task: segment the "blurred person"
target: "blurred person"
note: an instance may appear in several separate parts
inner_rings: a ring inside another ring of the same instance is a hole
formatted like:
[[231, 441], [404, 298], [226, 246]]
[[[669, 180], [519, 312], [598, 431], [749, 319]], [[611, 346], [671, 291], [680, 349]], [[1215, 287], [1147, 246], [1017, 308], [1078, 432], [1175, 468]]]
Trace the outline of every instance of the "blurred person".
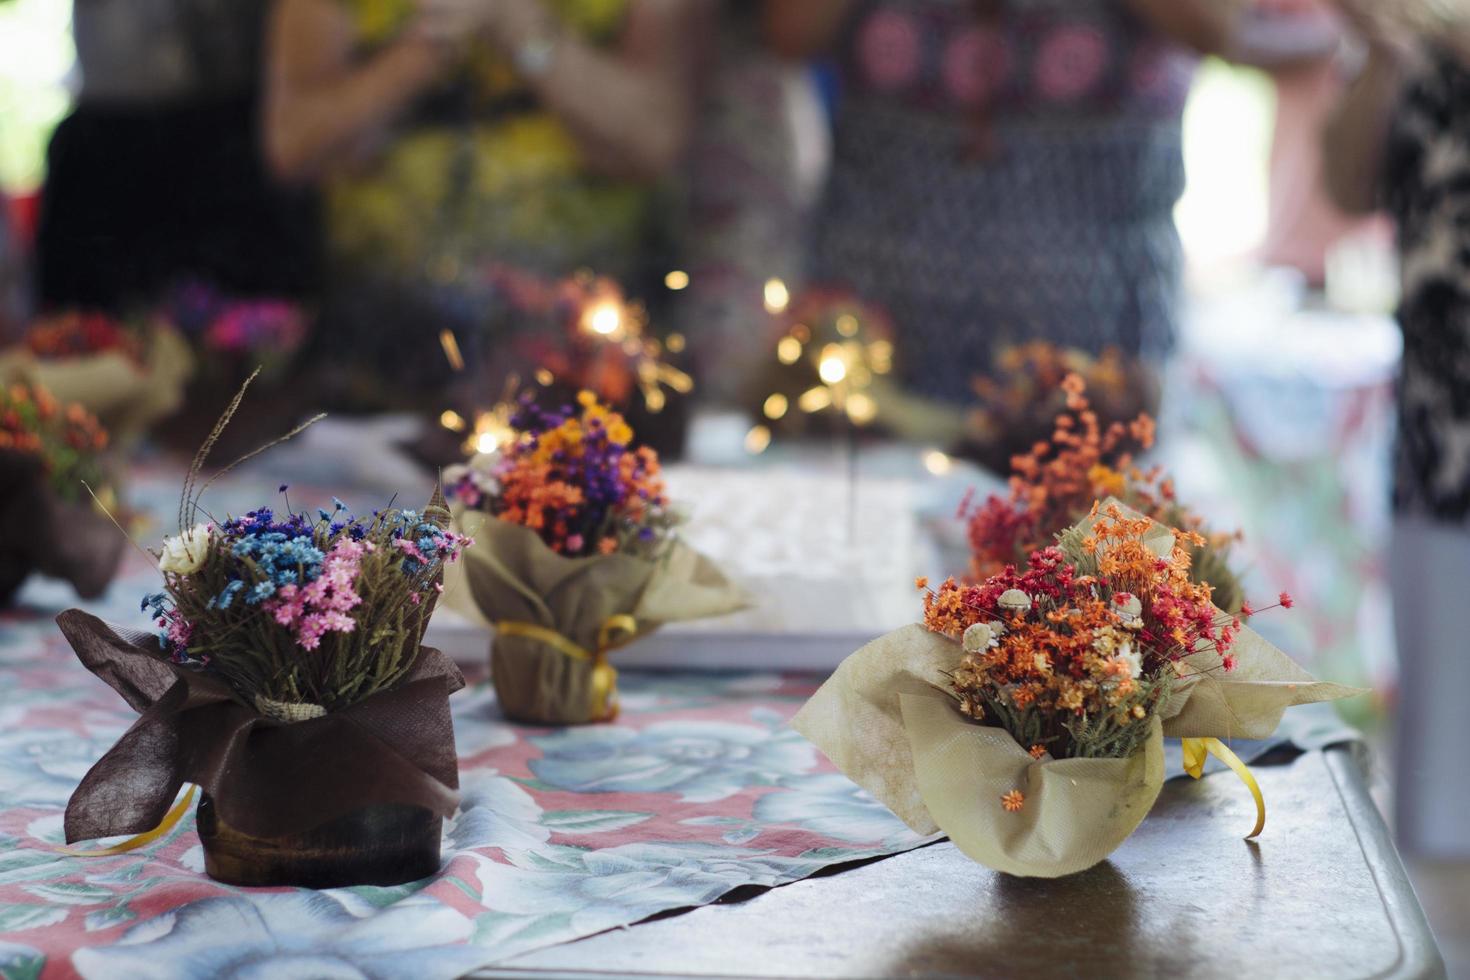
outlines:
[[[657, 257], [663, 183], [681, 160], [688, 137], [706, 0], [277, 0], [269, 39], [265, 141], [270, 165], [281, 178], [321, 186], [326, 192], [329, 308], [322, 341], [399, 369], [402, 350], [433, 345], [403, 342], [404, 331], [453, 327], [466, 346], [485, 343], [480, 288], [497, 267], [556, 278], [584, 267], [614, 278], [636, 296], [668, 258]], [[426, 381], [445, 366], [422, 364], [414, 375]]]
[[26, 264], [22, 245], [16, 232], [16, 223], [10, 200], [0, 191], [0, 346], [20, 337], [23, 333], [28, 316], [29, 303], [26, 285]]
[[38, 301], [43, 306], [82, 306], [127, 314], [180, 282], [205, 281], [229, 293], [299, 295], [309, 287], [314, 276], [310, 202], [286, 196], [265, 172], [258, 143], [259, 54], [266, 0], [75, 0], [72, 19], [79, 81], [75, 107], [55, 130], [49, 145], [36, 242]]
[[700, 101], [695, 116], [685, 183], [687, 199], [673, 249], [677, 270], [688, 277], [670, 284], [678, 290], [670, 311], [672, 322], [687, 336], [699, 370], [701, 398], [728, 403], [737, 402], [747, 378], [774, 356], [769, 314], [764, 305], [764, 284], [773, 277], [798, 292], [804, 266], [808, 218], [820, 191], [829, 149], [827, 122], [810, 66], [774, 51], [763, 33], [763, 19], [785, 0], [721, 0], [710, 55], [701, 67]]
[[767, 26], [777, 48], [795, 56], [835, 46], [841, 71], [831, 178], [815, 226], [811, 278], [843, 282], [890, 311], [900, 335], [894, 362], [901, 380], [921, 395], [951, 403], [971, 400], [971, 378], [989, 368], [994, 349], [1039, 339], [1095, 353], [1112, 346], [1131, 356], [1157, 360], [1170, 348], [1177, 320], [1183, 257], [1172, 214], [1184, 185], [1181, 116], [1197, 57], [1209, 52], [1252, 63], [1279, 63], [1323, 43], [1274, 31], [1249, 31], [1243, 3], [1200, 0], [815, 0], [772, 9]]
[[1346, 36], [1331, 0], [1255, 0], [1255, 9], [1262, 11], [1261, 28], [1262, 34], [1286, 28], [1301, 33], [1317, 31], [1321, 39], [1316, 56], [1268, 67], [1275, 94], [1275, 111], [1269, 163], [1267, 231], [1258, 256], [1265, 264], [1297, 269], [1312, 288], [1323, 288], [1326, 280], [1326, 256], [1333, 245], [1347, 236], [1367, 233], [1388, 239], [1387, 221], [1346, 213], [1332, 202], [1325, 185], [1320, 130], [1343, 93], [1342, 51]]
[[1470, 623], [1464, 584], [1470, 580], [1470, 12], [1438, 14], [1427, 4], [1343, 0], [1340, 7], [1364, 38], [1367, 54], [1325, 131], [1328, 185], [1341, 207], [1365, 213], [1382, 204], [1395, 220], [1403, 290], [1397, 314], [1405, 342], [1398, 388], [1398, 429], [1394, 463], [1394, 524], [1389, 558], [1400, 669], [1395, 716], [1395, 817], [1401, 846], [1412, 855], [1446, 858], [1470, 858], [1470, 784], [1462, 751], [1466, 696], [1470, 694], [1470, 659], [1464, 651]]

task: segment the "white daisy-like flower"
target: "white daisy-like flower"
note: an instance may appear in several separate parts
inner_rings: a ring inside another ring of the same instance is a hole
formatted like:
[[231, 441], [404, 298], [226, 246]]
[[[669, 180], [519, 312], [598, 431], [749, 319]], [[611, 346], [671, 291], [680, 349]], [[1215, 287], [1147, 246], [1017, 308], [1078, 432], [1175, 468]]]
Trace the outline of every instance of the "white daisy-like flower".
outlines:
[[1136, 596], [1130, 594], [1123, 598], [1115, 596], [1113, 601], [1116, 611], [1126, 626], [1140, 625], [1142, 608], [1140, 599]]
[[988, 623], [974, 623], [963, 632], [962, 641], [964, 650], [969, 653], [976, 653], [998, 645], [994, 632]]
[[201, 523], [177, 536], [165, 538], [159, 565], [160, 570], [165, 573], [188, 574], [195, 572], [201, 567], [208, 554], [213, 525]]
[[1128, 664], [1131, 677], [1138, 678], [1142, 672], [1142, 659], [1141, 654], [1131, 642], [1125, 641], [1116, 649], [1116, 656]]
[[1032, 602], [1030, 597], [1020, 589], [1011, 588], [1003, 592], [998, 599], [999, 606], [1004, 610], [1018, 612], [1026, 612], [1031, 608]]

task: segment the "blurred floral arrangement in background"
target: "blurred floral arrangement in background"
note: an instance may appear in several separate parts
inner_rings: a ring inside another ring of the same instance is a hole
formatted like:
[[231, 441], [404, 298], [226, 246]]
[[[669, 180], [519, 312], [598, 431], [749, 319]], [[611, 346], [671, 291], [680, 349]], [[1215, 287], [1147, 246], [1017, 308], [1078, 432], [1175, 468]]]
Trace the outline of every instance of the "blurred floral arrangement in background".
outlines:
[[[1067, 407], [1062, 382], [1069, 374], [1081, 377], [1088, 393], [1090, 410], [1096, 414], [1103, 429], [1154, 410], [1157, 403], [1157, 383], [1149, 369], [1139, 360], [1128, 357], [1112, 346], [1095, 356], [1079, 349], [1062, 347], [1039, 340], [998, 349], [991, 374], [975, 377], [973, 384], [979, 403], [967, 416], [965, 433], [955, 451], [998, 474], [1009, 473], [1013, 457], [1029, 452], [1040, 442], [1050, 440], [1058, 414]], [[1126, 430], [1116, 449], [1134, 453], [1146, 448]]]
[[[308, 336], [308, 319], [300, 306], [283, 300], [266, 298], [243, 299], [230, 297], [208, 284], [196, 282], [179, 286], [165, 298], [159, 314], [179, 329], [198, 350], [249, 360], [248, 372], [260, 367], [262, 379], [269, 381], [283, 373]], [[228, 389], [231, 393], [239, 386], [237, 382]], [[205, 358], [206, 365], [215, 360]]]
[[78, 403], [63, 404], [42, 387], [15, 383], [0, 388], [0, 453], [25, 456], [35, 461], [52, 492], [63, 500], [72, 501], [85, 497], [83, 481], [96, 488], [103, 484], [99, 454], [108, 446], [108, 434], [95, 417]]
[[61, 359], [118, 350], [137, 364], [142, 364], [142, 338], [129, 325], [106, 314], [95, 311], [70, 310], [38, 319], [34, 322], [24, 339], [25, 346], [37, 357], [47, 359]]
[[0, 380], [23, 381], [47, 388], [59, 401], [79, 403], [101, 420], [117, 443], [125, 445], [143, 437], [151, 425], [177, 408], [183, 399], [185, 386], [196, 365], [185, 343], [165, 318], [155, 315], [120, 318], [93, 310], [69, 309], [52, 313], [35, 320], [19, 344], [0, 354]]
[[304, 307], [280, 299], [232, 297], [206, 282], [190, 282], [177, 286], [158, 304], [157, 317], [174, 327], [193, 352], [199, 366], [186, 389], [183, 408], [162, 421], [154, 432], [163, 443], [177, 450], [190, 452], [202, 443], [236, 391], [252, 377], [260, 395], [258, 407], [218, 434], [217, 453], [236, 457], [268, 440], [274, 434], [289, 429], [318, 406], [314, 382], [298, 377], [304, 358], [298, 357], [310, 337], [311, 319]]
[[[633, 427], [637, 444], [650, 446], [662, 454], [676, 456], [682, 453], [694, 380], [677, 363], [685, 348], [685, 338], [676, 332], [660, 338], [651, 328], [643, 304], [627, 298], [615, 280], [583, 270], [556, 280], [509, 266], [493, 265], [482, 274], [491, 318], [501, 324], [496, 335], [506, 338], [481, 354], [461, 349], [459, 338], [447, 328], [439, 337], [450, 366], [466, 380], [452, 388], [450, 405], [439, 414], [438, 423], [454, 440], [426, 438], [412, 448], [435, 464], [461, 456], [461, 451], [492, 452], [510, 436], [510, 416], [517, 411], [518, 393], [553, 411], [586, 390], [623, 415]], [[484, 396], [486, 390], [503, 392], [492, 405]]]
[[[124, 539], [101, 508], [116, 503], [115, 491], [108, 485], [101, 457], [110, 440], [107, 431], [81, 404], [60, 402], [44, 388], [17, 382], [0, 386], [0, 606], [8, 602], [32, 572], [68, 581], [83, 597], [94, 598], [103, 592], [120, 562]], [[98, 500], [89, 499], [88, 487]]]
[[764, 448], [773, 434], [795, 435], [810, 431], [830, 431], [850, 425], [867, 426], [880, 420], [885, 385], [880, 380], [893, 370], [894, 340], [893, 324], [886, 313], [849, 290], [815, 285], [789, 300], [784, 285], [773, 279], [767, 286], [766, 303], [777, 327], [772, 359], [765, 370], [751, 379], [747, 400], [758, 422], [747, 440], [747, 449]]
[[483, 510], [496, 518], [532, 529], [553, 552], [568, 557], [621, 553], [653, 558], [667, 542], [677, 523], [666, 498], [658, 456], [651, 448], [631, 446], [634, 432], [621, 415], [605, 406], [588, 390], [578, 396], [577, 405], [553, 410], [542, 409], [528, 394], [522, 397], [510, 424], [517, 437], [493, 457], [481, 457], [445, 471], [447, 497], [471, 509]]
[[477, 454], [469, 463], [444, 471], [457, 525], [479, 543], [467, 551], [461, 580], [451, 580], [446, 601], [459, 612], [494, 629], [490, 669], [501, 708], [512, 719], [543, 724], [574, 724], [611, 720], [618, 712], [616, 673], [608, 654], [669, 622], [696, 619], [741, 609], [746, 597], [710, 561], [688, 547], [676, 533], [679, 519], [667, 496], [656, 451], [636, 444], [636, 432], [623, 416], [584, 390], [571, 405], [544, 409], [530, 393], [522, 393], [510, 421], [512, 436], [493, 454]]
[[1152, 417], [1143, 412], [1126, 422], [1116, 420], [1104, 425], [1089, 403], [1087, 382], [1078, 374], [1067, 374], [1058, 386], [1065, 403], [1054, 419], [1050, 438], [1036, 443], [1030, 450], [1011, 459], [1008, 495], [991, 494], [978, 504], [970, 496], [962, 503], [960, 515], [966, 522], [972, 557], [970, 576], [980, 581], [1003, 571], [1008, 566], [1023, 567], [1029, 555], [1052, 544], [1056, 535], [1087, 515], [1096, 501], [1111, 497], [1161, 524], [1189, 532], [1190, 570], [1196, 580], [1211, 585], [1215, 604], [1230, 613], [1240, 610], [1243, 599], [1239, 578], [1230, 565], [1230, 545], [1238, 536], [1211, 531], [1176, 498], [1173, 482], [1157, 467], [1145, 469], [1135, 464], [1132, 447], [1147, 449], [1153, 445], [1155, 427]]

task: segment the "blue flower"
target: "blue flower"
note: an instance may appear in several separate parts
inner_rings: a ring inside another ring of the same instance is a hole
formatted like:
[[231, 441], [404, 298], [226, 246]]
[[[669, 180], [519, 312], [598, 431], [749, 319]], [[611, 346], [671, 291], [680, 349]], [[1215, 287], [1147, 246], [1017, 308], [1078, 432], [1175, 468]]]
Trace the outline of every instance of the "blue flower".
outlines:
[[276, 590], [275, 584], [270, 581], [261, 581], [254, 586], [247, 595], [246, 600], [247, 605], [257, 605], [274, 595]]
[[244, 588], [245, 584], [242, 580], [236, 579], [231, 581], [222, 589], [220, 593], [209, 601], [206, 608], [229, 609], [236, 595]]

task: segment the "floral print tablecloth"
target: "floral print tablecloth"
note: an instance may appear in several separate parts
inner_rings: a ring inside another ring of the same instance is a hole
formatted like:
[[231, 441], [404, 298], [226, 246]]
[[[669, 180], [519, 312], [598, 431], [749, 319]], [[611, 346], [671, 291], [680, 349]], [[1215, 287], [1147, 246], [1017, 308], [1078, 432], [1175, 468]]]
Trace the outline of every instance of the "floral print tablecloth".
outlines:
[[[778, 886], [838, 863], [903, 851], [923, 841], [840, 774], [785, 723], [813, 688], [815, 680], [770, 674], [624, 674], [622, 715], [617, 724], [561, 730], [522, 727], [502, 721], [483, 675], [452, 698], [463, 791], [462, 811], [445, 826], [444, 865], [436, 877], [407, 885], [324, 890], [235, 888], [207, 879], [192, 815], [160, 841], [141, 850], [101, 859], [63, 853], [62, 811], [79, 779], [136, 717], [117, 696], [80, 666], [50, 620], [67, 595], [50, 585], [27, 589], [23, 606], [0, 619], [0, 977], [152, 977], [230, 976], [447, 978], [537, 947], [564, 942], [671, 910], [708, 903], [740, 885]], [[117, 618], [149, 580], [149, 569], [139, 557], [98, 612]]]

